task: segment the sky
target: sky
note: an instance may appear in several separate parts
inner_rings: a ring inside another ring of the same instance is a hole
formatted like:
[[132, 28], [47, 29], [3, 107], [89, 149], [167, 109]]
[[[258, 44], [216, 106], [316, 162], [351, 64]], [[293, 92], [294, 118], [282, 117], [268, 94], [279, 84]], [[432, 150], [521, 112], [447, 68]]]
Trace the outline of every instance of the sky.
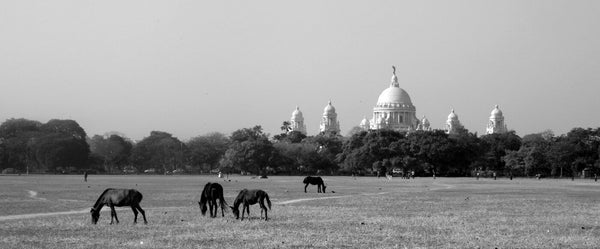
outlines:
[[309, 136], [317, 134], [322, 113], [329, 100], [336, 109], [343, 136], [365, 117], [370, 118], [380, 93], [390, 85], [391, 65], [396, 65], [400, 87], [409, 93], [419, 119], [425, 114], [434, 129], [442, 129], [452, 107], [467, 130], [483, 134], [494, 106], [499, 105], [509, 129], [521, 136], [550, 129], [558, 136], [575, 127], [600, 128], [600, 1], [484, 1], [321, 1], [230, 1], [78, 0], [32, 1], [8, 0], [0, 2], [0, 122], [12, 118], [24, 118], [46, 122], [51, 119], [74, 119], [83, 127], [89, 136], [117, 131], [139, 141], [155, 130], [168, 132], [183, 140], [213, 132], [228, 134], [235, 130], [260, 125], [271, 135], [279, 134], [282, 122], [289, 120], [297, 105], [303, 113]]

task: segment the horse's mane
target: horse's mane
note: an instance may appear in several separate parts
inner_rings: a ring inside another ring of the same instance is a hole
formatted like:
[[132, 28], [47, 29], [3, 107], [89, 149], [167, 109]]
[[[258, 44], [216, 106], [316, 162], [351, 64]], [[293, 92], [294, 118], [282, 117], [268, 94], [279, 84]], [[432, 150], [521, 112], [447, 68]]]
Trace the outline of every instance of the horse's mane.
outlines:
[[93, 207], [94, 208], [98, 207], [101, 202], [102, 201], [104, 196], [108, 191], [113, 190], [113, 188], [108, 188], [103, 191], [103, 192], [99, 197], [95, 203]]
[[206, 201], [207, 196], [205, 195], [209, 194], [206, 192], [208, 192], [210, 188], [211, 182], [207, 182], [209, 183], [206, 183], [201, 194], [201, 196], [200, 200], [201, 204], [202, 204], [206, 203], [207, 199]]
[[248, 190], [249, 189], [245, 189], [241, 190], [235, 199], [233, 204], [234, 208], [238, 208], [241, 203], [242, 203], [243, 199], [243, 197]]

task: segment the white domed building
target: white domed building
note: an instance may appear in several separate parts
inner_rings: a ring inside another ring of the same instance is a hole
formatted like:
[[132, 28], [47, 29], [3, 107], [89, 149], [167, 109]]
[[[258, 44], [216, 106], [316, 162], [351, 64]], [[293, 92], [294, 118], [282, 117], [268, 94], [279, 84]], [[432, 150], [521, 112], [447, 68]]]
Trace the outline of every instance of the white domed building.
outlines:
[[420, 124], [417, 126], [417, 130], [426, 131], [432, 131], [429, 120], [424, 116], [422, 117]]
[[459, 130], [464, 128], [462, 124], [460, 122], [457, 115], [455, 113], [453, 108], [448, 116], [448, 118], [445, 125], [445, 130], [447, 134], [454, 134], [458, 133]]
[[306, 135], [306, 127], [304, 123], [304, 120], [302, 112], [300, 111], [298, 105], [295, 110], [293, 112], [290, 121], [290, 131], [297, 131], [305, 135]]
[[363, 130], [366, 131], [370, 130], [370, 121], [365, 117], [364, 117], [360, 124], [359, 123], [359, 127]]
[[401, 131], [411, 131], [416, 129], [420, 122], [416, 116], [416, 107], [413, 105], [409, 95], [406, 91], [399, 87], [398, 79], [395, 73], [395, 67], [393, 67], [394, 70], [390, 86], [381, 93], [379, 97], [376, 105], [373, 109], [373, 117], [370, 121], [370, 127], [372, 130], [385, 129], [389, 129]]
[[340, 130], [339, 126], [339, 122], [337, 119], [337, 114], [335, 109], [332, 105], [330, 100], [327, 105], [324, 109], [323, 115], [320, 124], [320, 132], [326, 134], [330, 134], [335, 135], [339, 134]]
[[504, 121], [504, 117], [502, 111], [500, 110], [498, 105], [497, 104], [493, 110], [492, 110], [488, 125], [486, 130], [486, 134], [506, 133], [507, 131], [507, 127]]

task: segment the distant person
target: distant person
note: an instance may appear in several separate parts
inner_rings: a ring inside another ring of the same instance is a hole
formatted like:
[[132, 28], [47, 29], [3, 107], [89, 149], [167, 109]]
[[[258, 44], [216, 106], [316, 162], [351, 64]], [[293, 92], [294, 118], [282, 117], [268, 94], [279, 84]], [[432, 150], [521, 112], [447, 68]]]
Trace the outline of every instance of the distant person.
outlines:
[[595, 182], [597, 182], [597, 178], [598, 180], [597, 175], [597, 174], [594, 174]]
[[497, 174], [496, 176], [496, 172], [493, 173], [494, 180], [496, 180]]
[[84, 182], [87, 182], [88, 174], [88, 173], [86, 170], [84, 173]]
[[480, 173], [478, 172], [477, 171], [476, 176], [477, 180], [479, 180]]

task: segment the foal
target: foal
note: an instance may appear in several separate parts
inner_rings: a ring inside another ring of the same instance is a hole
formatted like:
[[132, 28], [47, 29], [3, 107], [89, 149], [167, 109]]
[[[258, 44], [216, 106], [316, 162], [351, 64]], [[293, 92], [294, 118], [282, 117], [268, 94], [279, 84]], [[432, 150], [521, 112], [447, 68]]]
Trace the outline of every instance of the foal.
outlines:
[[117, 224], [119, 223], [116, 212], [114, 208], [115, 206], [119, 207], [124, 206], [130, 206], [134, 214], [134, 223], [137, 223], [137, 219], [138, 211], [142, 214], [145, 225], [147, 222], [144, 211], [139, 204], [143, 197], [141, 193], [134, 189], [118, 189], [108, 188], [102, 193], [94, 205], [91, 210], [92, 223], [96, 224], [98, 220], [100, 215], [100, 211], [104, 205], [108, 205], [111, 209], [111, 224], [113, 224], [113, 217]]
[[256, 189], [251, 190], [243, 189], [239, 193], [234, 202], [234, 206], [230, 206], [233, 212], [237, 219], [239, 219], [239, 205], [243, 204], [242, 215], [241, 220], [245, 219], [244, 218], [244, 212], [245, 210], [250, 217], [249, 210], [249, 206], [258, 203], [261, 209], [261, 220], [262, 216], [263, 210], [265, 214], [265, 221], [268, 220], [267, 209], [264, 203], [265, 198], [267, 203], [269, 211], [271, 208], [271, 203], [268, 195], [265, 191]]

